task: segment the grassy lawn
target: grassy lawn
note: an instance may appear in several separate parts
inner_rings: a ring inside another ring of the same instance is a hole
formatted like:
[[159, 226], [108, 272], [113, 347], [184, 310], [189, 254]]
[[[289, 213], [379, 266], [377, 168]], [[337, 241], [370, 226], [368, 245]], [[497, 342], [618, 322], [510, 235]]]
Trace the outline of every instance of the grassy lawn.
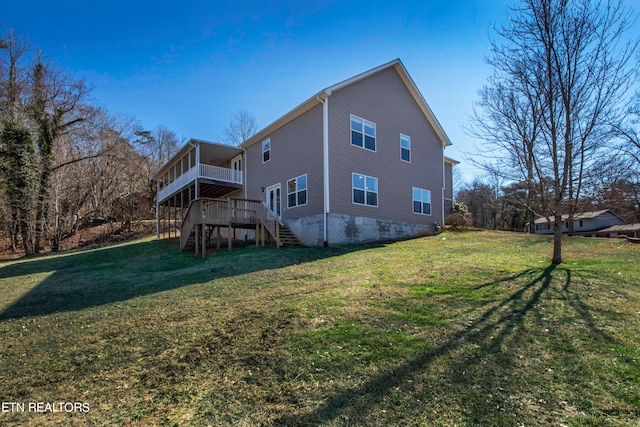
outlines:
[[[386, 245], [294, 249], [246, 248], [218, 254], [203, 261], [162, 241], [147, 240], [67, 254], [0, 263], [0, 401], [24, 403], [26, 411], [0, 412], [0, 425], [309, 425], [576, 426], [639, 426], [640, 415], [640, 247], [620, 240], [567, 239], [564, 247], [565, 265], [550, 267], [551, 242], [548, 238], [496, 232], [451, 233]], [[88, 404], [90, 412], [29, 412], [29, 402], [79, 402]]]

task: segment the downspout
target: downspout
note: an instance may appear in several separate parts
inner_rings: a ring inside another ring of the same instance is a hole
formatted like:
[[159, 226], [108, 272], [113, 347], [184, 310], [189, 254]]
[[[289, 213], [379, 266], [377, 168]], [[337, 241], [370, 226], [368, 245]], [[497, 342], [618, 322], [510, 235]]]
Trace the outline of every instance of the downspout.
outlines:
[[[247, 175], [246, 168], [247, 170], [246, 152], [246, 148], [239, 146], [243, 151], [242, 159], [241, 163], [241, 167], [243, 191], [243, 197], [246, 201], [247, 197]], [[255, 239], [257, 243], [258, 240], [258, 227], [256, 226], [255, 235]], [[245, 240], [247, 240], [249, 231], [245, 229], [244, 236]]]
[[324, 246], [328, 246], [329, 242], [328, 237], [328, 217], [330, 210], [329, 172], [329, 143], [328, 110], [328, 98], [332, 93], [326, 91], [323, 93], [327, 96], [323, 99], [318, 94], [317, 100], [323, 104], [323, 174], [324, 196], [323, 219], [323, 242]]
[[247, 200], [247, 153], [245, 148], [244, 147], [240, 147], [243, 151], [242, 163], [243, 185], [243, 198]]
[[446, 184], [446, 173], [445, 160], [445, 156], [444, 152], [446, 147], [444, 141], [442, 147], [442, 159], [441, 163], [442, 169], [442, 196], [441, 198], [442, 222], [441, 226], [444, 231], [445, 221], [445, 206]]
[[159, 214], [159, 199], [160, 181], [156, 180], [157, 189], [156, 198], [156, 232], [157, 238], [159, 241], [160, 237], [160, 233]]

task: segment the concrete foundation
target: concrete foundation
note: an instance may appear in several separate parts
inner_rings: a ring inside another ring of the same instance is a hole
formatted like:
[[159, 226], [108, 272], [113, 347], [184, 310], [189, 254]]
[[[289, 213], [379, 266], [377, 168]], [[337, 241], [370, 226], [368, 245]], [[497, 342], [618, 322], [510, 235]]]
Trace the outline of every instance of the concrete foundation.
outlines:
[[289, 228], [298, 238], [303, 245], [308, 246], [321, 246], [324, 244], [323, 237], [323, 229], [324, 225], [323, 220], [323, 214], [315, 215], [299, 218], [286, 220], [285, 223]]
[[[437, 231], [435, 223], [429, 225], [382, 220], [368, 217], [362, 217], [343, 214], [328, 214], [328, 245], [367, 243], [372, 242], [402, 240], [422, 235], [435, 234]], [[287, 220], [286, 224], [305, 246], [320, 246], [324, 244], [323, 235], [323, 228], [324, 224], [322, 214], [300, 218]]]

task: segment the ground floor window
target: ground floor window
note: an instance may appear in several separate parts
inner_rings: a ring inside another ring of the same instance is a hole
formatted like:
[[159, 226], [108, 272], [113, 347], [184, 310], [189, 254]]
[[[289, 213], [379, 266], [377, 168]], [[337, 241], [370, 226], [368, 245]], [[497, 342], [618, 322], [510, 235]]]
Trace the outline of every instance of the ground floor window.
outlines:
[[353, 203], [372, 206], [378, 206], [378, 179], [373, 177], [355, 173], [352, 173], [352, 181]]
[[413, 212], [418, 214], [431, 215], [431, 192], [428, 190], [421, 189], [413, 186]]
[[307, 175], [305, 174], [297, 177], [293, 179], [287, 181], [287, 206], [290, 208], [297, 206], [304, 205], [307, 203]]

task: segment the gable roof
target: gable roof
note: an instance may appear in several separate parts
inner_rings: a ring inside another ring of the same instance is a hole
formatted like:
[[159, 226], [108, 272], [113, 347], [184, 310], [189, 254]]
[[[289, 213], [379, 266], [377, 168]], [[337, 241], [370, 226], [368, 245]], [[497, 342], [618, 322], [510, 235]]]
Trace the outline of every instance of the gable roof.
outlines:
[[400, 59], [396, 59], [321, 90], [298, 106], [255, 134], [244, 142], [241, 146], [247, 148], [255, 143], [263, 140], [276, 130], [286, 124], [308, 111], [328, 98], [333, 92], [360, 81], [384, 70], [392, 68], [396, 71], [428, 121], [433, 127], [440, 140], [444, 146], [448, 146], [452, 145], [450, 140], [407, 71]]
[[618, 225], [612, 226], [602, 230], [599, 231], [601, 232], [615, 232], [636, 231], [640, 231], [640, 223], [633, 223], [635, 224]]
[[[580, 214], [574, 215], [574, 220], [578, 220], [593, 219], [605, 214], [608, 213], [620, 219], [622, 219], [610, 209], [603, 210], [586, 212]], [[538, 217], [540, 218], [535, 219], [534, 224], [543, 224], [547, 223], [546, 218], [542, 217]], [[560, 218], [564, 221], [568, 219], [568, 214], [565, 214]], [[554, 221], [554, 216], [551, 216], [549, 220]]]

